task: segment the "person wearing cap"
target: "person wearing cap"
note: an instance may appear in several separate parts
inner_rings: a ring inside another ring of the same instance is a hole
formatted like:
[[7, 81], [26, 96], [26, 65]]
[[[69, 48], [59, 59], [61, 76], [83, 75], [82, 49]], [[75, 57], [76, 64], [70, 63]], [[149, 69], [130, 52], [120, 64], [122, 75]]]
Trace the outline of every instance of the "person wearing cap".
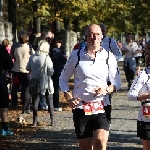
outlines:
[[146, 66], [138, 75], [134, 80], [129, 91], [128, 92], [128, 100], [130, 101], [134, 101], [139, 103], [140, 104], [139, 109], [137, 108], [139, 110], [137, 122], [137, 137], [139, 137], [142, 141], [143, 146], [143, 150], [150, 150], [150, 44], [146, 44], [145, 47], [145, 60]]
[[[31, 79], [39, 79], [40, 77], [40, 90], [38, 94], [36, 94], [32, 95], [33, 105], [33, 126], [37, 126], [38, 118], [37, 112], [38, 110], [38, 106], [40, 99], [40, 95], [45, 96], [46, 91], [48, 94], [48, 100], [47, 98], [48, 106], [48, 110], [50, 114], [51, 123], [50, 123], [53, 127], [54, 123], [54, 116], [53, 99], [53, 92], [54, 94], [53, 82], [51, 78], [54, 72], [53, 68], [53, 64], [48, 54], [49, 54], [49, 50], [50, 46], [49, 43], [44, 40], [41, 40], [38, 44], [38, 48], [35, 54], [34, 54], [30, 56], [29, 61], [26, 68], [27, 68], [27, 70], [31, 72]], [[42, 72], [41, 70], [42, 67]]]
[[11, 50], [11, 55], [14, 60], [14, 66], [12, 69], [12, 79], [13, 79], [11, 95], [12, 97], [12, 101], [11, 103], [12, 107], [16, 109], [18, 104], [17, 103], [17, 92], [20, 86], [21, 86], [21, 98], [23, 106], [22, 109], [22, 113], [30, 113], [30, 103], [29, 86], [28, 88], [29, 80], [29, 71], [26, 70], [26, 66], [29, 60], [30, 55], [34, 53], [34, 51], [31, 46], [28, 42], [29, 41], [29, 37], [26, 31], [22, 30], [21, 30], [18, 35], [19, 42], [13, 44]]
[[[85, 33], [87, 40], [87, 45], [80, 50], [73, 50], [63, 70], [59, 79], [60, 87], [70, 107], [72, 108], [74, 125], [76, 134], [79, 144], [79, 150], [106, 150], [109, 132], [110, 123], [110, 119], [108, 118], [104, 108], [105, 105], [107, 105], [106, 100], [105, 101], [107, 95], [115, 92], [120, 89], [121, 85], [120, 74], [119, 74], [117, 62], [114, 56], [111, 52], [107, 52], [105, 49], [100, 46], [100, 44], [102, 37], [101, 27], [97, 24], [90, 24], [86, 29]], [[68, 80], [74, 75], [74, 86], [73, 91], [69, 90]], [[108, 76], [111, 82], [111, 85], [107, 86], [107, 80]]]

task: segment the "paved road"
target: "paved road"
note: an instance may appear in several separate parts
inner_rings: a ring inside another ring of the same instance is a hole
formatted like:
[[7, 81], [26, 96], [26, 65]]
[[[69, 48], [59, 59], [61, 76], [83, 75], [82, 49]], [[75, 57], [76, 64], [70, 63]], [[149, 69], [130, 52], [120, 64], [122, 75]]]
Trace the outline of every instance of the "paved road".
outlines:
[[[76, 138], [74, 131], [74, 128], [72, 120], [72, 115], [71, 111], [62, 111], [64, 112], [59, 112], [55, 113], [56, 120], [57, 126], [53, 127], [48, 126], [49, 122], [49, 114], [43, 111], [43, 115], [39, 117], [40, 122], [45, 122], [46, 126], [31, 129], [31, 127], [27, 126], [21, 126], [17, 125], [16, 131], [16, 135], [15, 136], [8, 139], [3, 138], [0, 144], [4, 144], [2, 150], [6, 150], [10, 148], [16, 150], [31, 150], [29, 149], [36, 150], [78, 150], [78, 146]], [[123, 71], [122, 70], [122, 66], [119, 68], [121, 69], [122, 85], [122, 89], [118, 92], [113, 95], [112, 106], [113, 106], [112, 115], [112, 122], [111, 131], [109, 139], [108, 146], [107, 150], [142, 150], [141, 141], [141, 140], [136, 137], [136, 120], [139, 107], [140, 103], [136, 102], [129, 102], [127, 99], [127, 86]], [[28, 122], [32, 122], [32, 115], [28, 116], [25, 116], [25, 118]]]

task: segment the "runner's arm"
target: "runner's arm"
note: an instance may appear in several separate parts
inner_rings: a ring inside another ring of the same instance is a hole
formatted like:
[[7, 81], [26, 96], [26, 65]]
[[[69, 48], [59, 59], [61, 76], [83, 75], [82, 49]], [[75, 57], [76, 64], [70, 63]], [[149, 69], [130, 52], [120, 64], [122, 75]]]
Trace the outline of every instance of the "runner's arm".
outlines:
[[120, 89], [121, 87], [121, 80], [119, 70], [116, 59], [115, 58], [113, 54], [111, 52], [110, 55], [108, 62], [109, 64], [109, 79], [111, 83], [112, 84], [108, 86], [110, 87], [108, 87], [112, 93]]
[[59, 79], [59, 83], [61, 90], [63, 93], [69, 91], [69, 87], [68, 82], [70, 78], [71, 78], [74, 73], [75, 69], [75, 64], [77, 61], [77, 51], [73, 51], [71, 55], [68, 59], [65, 65], [63, 70], [62, 71]]
[[140, 101], [145, 100], [149, 98], [150, 98], [150, 93], [145, 92], [144, 94], [144, 92], [140, 94], [141, 93], [139, 93], [145, 83], [148, 79], [148, 75], [144, 72], [146, 71], [142, 71], [142, 73], [137, 76], [134, 80], [129, 91], [127, 97], [128, 95], [128, 100], [133, 101], [138, 101], [136, 100]]
[[112, 37], [111, 39], [111, 44], [110, 42], [111, 51], [115, 56], [117, 60], [118, 61], [121, 57], [122, 59], [122, 52], [117, 43]]

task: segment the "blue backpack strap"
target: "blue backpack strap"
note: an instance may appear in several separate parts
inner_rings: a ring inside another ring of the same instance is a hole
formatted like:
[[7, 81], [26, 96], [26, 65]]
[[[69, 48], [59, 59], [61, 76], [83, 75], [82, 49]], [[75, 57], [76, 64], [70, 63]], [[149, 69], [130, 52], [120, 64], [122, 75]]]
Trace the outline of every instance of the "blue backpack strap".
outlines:
[[109, 57], [109, 51], [107, 51], [108, 55], [106, 61], [107, 66], [108, 65], [108, 70], [109, 68], [109, 62], [108, 64]]
[[110, 43], [111, 45], [111, 38], [109, 38], [109, 48], [112, 52], [111, 48]]

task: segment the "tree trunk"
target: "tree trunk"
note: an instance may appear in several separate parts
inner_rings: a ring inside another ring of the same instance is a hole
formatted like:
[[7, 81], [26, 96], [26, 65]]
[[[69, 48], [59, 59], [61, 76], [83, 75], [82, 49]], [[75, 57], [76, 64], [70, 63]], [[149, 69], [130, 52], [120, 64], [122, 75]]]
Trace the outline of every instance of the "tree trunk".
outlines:
[[37, 17], [36, 19], [36, 23], [37, 33], [40, 33], [41, 32], [41, 28], [40, 17]]
[[4, 17], [3, 16], [3, 0], [0, 0], [0, 18]]
[[12, 32], [14, 36], [14, 40], [12, 41], [16, 41], [17, 40], [16, 35], [16, 0], [8, 0], [8, 21], [12, 23]]

